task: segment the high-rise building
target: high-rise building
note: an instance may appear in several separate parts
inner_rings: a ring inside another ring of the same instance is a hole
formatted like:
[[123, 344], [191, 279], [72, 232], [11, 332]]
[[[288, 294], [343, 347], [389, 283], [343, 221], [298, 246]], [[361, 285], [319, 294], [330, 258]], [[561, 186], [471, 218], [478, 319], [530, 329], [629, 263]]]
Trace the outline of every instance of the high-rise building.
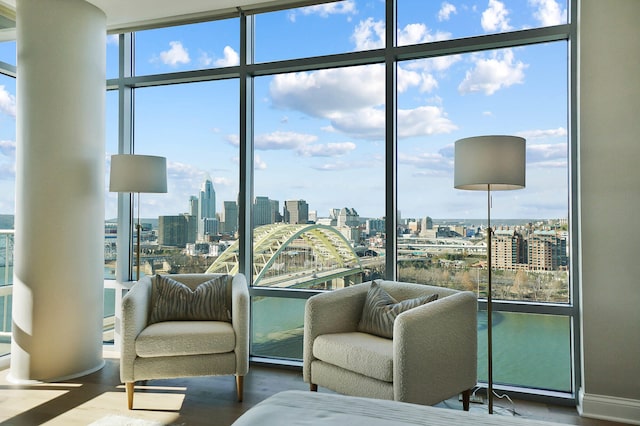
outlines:
[[273, 223], [273, 219], [271, 209], [272, 207], [269, 198], [264, 196], [257, 196], [254, 198], [253, 211], [253, 222], [255, 227], [267, 224]]
[[184, 247], [189, 243], [194, 243], [196, 239], [196, 232], [197, 228], [196, 223], [196, 216], [193, 216], [186, 214], [170, 216], [159, 216], [158, 227], [158, 244], [168, 246]]
[[198, 197], [193, 195], [189, 197], [189, 209], [188, 214], [197, 218], [199, 209], [198, 204], [199, 206]]
[[345, 208], [340, 209], [337, 218], [337, 226], [355, 227], [359, 226], [359, 215], [354, 208]]
[[303, 200], [286, 200], [284, 208], [284, 222], [291, 224], [308, 224], [308, 204]]
[[234, 235], [238, 228], [238, 204], [234, 201], [224, 201], [223, 206], [223, 210], [221, 216], [220, 231], [228, 235]]
[[[207, 177], [203, 183], [200, 190], [198, 208], [198, 240], [205, 240], [205, 236], [211, 233], [211, 220], [216, 219], [216, 214], [215, 207], [216, 205], [215, 192], [211, 178]], [[216, 221], [216, 229], [217, 227], [217, 219]]]

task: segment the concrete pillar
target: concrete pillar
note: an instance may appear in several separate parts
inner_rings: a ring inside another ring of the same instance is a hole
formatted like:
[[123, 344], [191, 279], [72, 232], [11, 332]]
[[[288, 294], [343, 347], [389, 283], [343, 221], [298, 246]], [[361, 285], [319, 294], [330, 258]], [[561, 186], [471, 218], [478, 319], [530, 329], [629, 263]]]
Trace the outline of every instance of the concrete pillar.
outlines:
[[11, 362], [9, 379], [15, 382], [52, 381], [84, 375], [102, 367], [103, 269], [105, 159], [105, 113], [106, 17], [102, 11], [83, 0], [17, 0], [17, 135], [15, 249]]

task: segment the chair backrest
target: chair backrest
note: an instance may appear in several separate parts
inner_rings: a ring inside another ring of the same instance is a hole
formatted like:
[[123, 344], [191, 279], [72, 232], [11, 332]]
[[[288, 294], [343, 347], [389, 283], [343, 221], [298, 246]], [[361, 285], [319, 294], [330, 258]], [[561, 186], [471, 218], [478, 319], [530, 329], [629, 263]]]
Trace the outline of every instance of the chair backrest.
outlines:
[[403, 282], [382, 280], [378, 280], [382, 288], [398, 301], [424, 296], [426, 294], [438, 294], [440, 299], [457, 293], [460, 291], [443, 287], [433, 286], [421, 284]]
[[[184, 284], [191, 288], [192, 290], [196, 289], [198, 285], [209, 280], [219, 276], [224, 275], [219, 273], [206, 274], [200, 273], [192, 273], [188, 274], [172, 274], [168, 276], [174, 280]], [[155, 277], [154, 275], [151, 282], [155, 282]]]

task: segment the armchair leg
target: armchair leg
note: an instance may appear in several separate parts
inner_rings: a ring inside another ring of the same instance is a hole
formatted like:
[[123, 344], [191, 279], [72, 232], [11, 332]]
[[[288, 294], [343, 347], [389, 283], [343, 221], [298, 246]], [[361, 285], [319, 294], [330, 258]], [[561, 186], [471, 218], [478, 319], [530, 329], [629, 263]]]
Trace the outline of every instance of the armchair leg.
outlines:
[[468, 389], [462, 392], [463, 411], [469, 411], [470, 407], [470, 403], [471, 389]]
[[243, 400], [243, 382], [244, 376], [238, 375], [236, 375], [236, 382], [237, 398], [238, 402], [242, 402]]
[[128, 408], [130, 410], [132, 410], [133, 406], [134, 388], [134, 382], [126, 382], [125, 384], [127, 400]]
[[318, 385], [316, 384], [310, 383], [310, 391], [315, 392], [317, 392], [318, 388]]

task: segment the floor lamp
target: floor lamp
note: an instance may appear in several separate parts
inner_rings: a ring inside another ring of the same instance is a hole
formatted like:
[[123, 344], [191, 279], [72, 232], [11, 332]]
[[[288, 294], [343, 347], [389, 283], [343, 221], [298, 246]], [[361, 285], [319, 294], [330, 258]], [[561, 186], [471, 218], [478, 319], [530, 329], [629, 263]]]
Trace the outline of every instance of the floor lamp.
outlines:
[[141, 234], [140, 211], [140, 193], [167, 193], [166, 158], [157, 156], [125, 154], [120, 154], [111, 156], [110, 186], [108, 191], [115, 192], [137, 193], [138, 203], [136, 230], [137, 241], [136, 250], [136, 280], [140, 280], [140, 244]]
[[457, 189], [487, 191], [487, 264], [488, 276], [487, 299], [487, 338], [488, 384], [487, 394], [488, 398], [488, 413], [493, 414], [493, 379], [492, 356], [492, 238], [491, 217], [491, 191], [497, 191], [521, 189], [525, 187], [525, 168], [526, 158], [525, 139], [513, 136], [497, 135], [499, 136], [480, 136], [461, 139], [455, 142], [454, 169], [454, 187]]

